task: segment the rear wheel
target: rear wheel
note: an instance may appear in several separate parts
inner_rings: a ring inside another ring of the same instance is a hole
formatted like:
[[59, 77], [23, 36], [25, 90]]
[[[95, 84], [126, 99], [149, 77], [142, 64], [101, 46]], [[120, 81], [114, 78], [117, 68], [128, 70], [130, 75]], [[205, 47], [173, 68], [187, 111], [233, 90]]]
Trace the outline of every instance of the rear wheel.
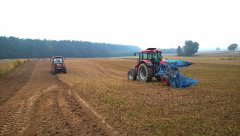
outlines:
[[128, 80], [132, 80], [133, 81], [137, 79], [136, 71], [132, 69], [131, 68], [128, 72]]
[[52, 69], [52, 73], [54, 76], [56, 72], [55, 69]]
[[66, 74], [67, 73], [67, 69], [65, 67], [63, 72]]
[[169, 86], [170, 84], [170, 79], [168, 75], [163, 75], [161, 79], [162, 84], [165, 86]]
[[153, 76], [153, 69], [150, 67], [146, 66], [145, 62], [144, 64], [143, 62], [141, 65], [140, 63], [139, 70], [138, 69], [139, 73], [138, 73], [141, 81], [146, 82], [148, 82], [152, 80]]

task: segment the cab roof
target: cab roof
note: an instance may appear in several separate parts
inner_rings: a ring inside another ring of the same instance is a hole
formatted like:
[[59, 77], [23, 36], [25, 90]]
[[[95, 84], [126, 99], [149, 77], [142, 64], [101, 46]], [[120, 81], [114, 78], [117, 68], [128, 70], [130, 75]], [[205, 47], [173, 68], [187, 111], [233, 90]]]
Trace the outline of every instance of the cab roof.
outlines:
[[51, 58], [64, 58], [61, 56], [54, 56]]
[[143, 50], [138, 53], [144, 53], [157, 52], [161, 52], [161, 50], [154, 48], [148, 48], [145, 50]]

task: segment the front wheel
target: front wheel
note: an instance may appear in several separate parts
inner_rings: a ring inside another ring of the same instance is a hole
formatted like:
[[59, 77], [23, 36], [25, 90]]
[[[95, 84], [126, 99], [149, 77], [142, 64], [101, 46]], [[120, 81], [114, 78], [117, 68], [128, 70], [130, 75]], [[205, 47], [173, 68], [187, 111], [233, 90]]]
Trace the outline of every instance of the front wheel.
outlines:
[[168, 75], [164, 75], [161, 77], [161, 81], [164, 86], [169, 86], [170, 84], [170, 79]]
[[52, 75], [55, 75], [56, 72], [55, 69], [52, 69]]
[[67, 69], [65, 68], [63, 72], [66, 74], [67, 73]]
[[136, 72], [132, 69], [131, 68], [128, 72], [128, 80], [129, 80], [133, 81], [137, 79], [137, 77]]

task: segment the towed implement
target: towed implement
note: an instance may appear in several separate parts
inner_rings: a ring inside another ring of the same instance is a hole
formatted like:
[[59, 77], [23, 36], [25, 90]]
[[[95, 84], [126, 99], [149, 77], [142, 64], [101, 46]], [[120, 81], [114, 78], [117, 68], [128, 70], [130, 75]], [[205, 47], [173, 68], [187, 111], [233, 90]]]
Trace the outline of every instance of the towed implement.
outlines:
[[181, 88], [188, 87], [190, 86], [198, 83], [198, 81], [182, 75], [179, 72], [179, 68], [183, 68], [192, 65], [192, 63], [187, 61], [179, 60], [163, 60], [162, 57], [161, 51], [155, 48], [149, 48], [136, 53], [135, 52], [135, 57], [137, 53], [139, 57], [136, 65], [128, 71], [128, 79], [132, 81], [137, 79], [137, 77], [141, 80], [139, 81], [147, 82], [151, 81], [153, 77], [154, 77], [164, 85], [169, 86]]

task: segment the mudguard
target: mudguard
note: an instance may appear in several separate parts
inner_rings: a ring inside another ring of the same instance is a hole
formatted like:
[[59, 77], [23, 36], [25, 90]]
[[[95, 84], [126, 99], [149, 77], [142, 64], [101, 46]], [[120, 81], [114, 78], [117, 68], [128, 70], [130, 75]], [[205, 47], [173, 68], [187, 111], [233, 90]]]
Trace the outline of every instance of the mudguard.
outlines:
[[142, 63], [145, 63], [148, 67], [152, 67], [153, 65], [151, 61], [147, 60], [142, 60]]

